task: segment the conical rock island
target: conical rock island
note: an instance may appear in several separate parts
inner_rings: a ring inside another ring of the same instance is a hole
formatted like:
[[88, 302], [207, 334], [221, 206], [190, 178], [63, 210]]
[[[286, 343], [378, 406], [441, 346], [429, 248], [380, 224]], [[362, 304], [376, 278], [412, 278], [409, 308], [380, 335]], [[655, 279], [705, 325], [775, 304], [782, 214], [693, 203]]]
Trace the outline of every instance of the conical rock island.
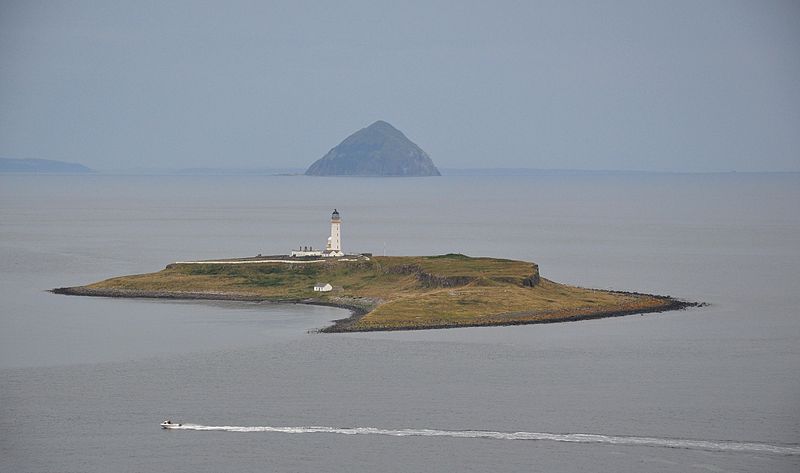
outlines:
[[431, 159], [421, 148], [411, 141], [401, 132], [385, 121], [376, 121], [375, 123], [352, 134], [309, 167], [304, 174], [318, 176], [437, 176], [441, 175]]

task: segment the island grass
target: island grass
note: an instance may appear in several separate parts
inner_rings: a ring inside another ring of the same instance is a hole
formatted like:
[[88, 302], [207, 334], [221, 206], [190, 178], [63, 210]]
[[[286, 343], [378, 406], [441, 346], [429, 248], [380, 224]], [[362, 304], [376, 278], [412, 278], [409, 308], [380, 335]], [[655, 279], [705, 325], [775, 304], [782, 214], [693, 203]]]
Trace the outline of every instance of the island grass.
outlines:
[[539, 285], [533, 288], [508, 285], [490, 287], [470, 285], [452, 289], [442, 289], [417, 296], [401, 297], [379, 306], [353, 324], [353, 329], [390, 328], [423, 326], [496, 325], [506, 323], [538, 322], [576, 318], [594, 313], [618, 313], [632, 311], [645, 311], [663, 306], [665, 302], [663, 298], [645, 295], [595, 290], [569, 286], [542, 279]]
[[[290, 301], [338, 305], [357, 309], [358, 316], [336, 324], [330, 331], [386, 330], [547, 322], [665, 310], [675, 307], [676, 301], [668, 297], [580, 288], [556, 283], [539, 277], [538, 266], [529, 262], [492, 258], [473, 258], [455, 254], [423, 257], [378, 257], [348, 261], [333, 259], [311, 264], [292, 264], [280, 262], [241, 264], [214, 263], [200, 264], [172, 264], [160, 272], [113, 278], [85, 286], [71, 293], [91, 295], [170, 297], [238, 298], [250, 300]], [[324, 293], [312, 291], [315, 283], [330, 283], [336, 290]]]

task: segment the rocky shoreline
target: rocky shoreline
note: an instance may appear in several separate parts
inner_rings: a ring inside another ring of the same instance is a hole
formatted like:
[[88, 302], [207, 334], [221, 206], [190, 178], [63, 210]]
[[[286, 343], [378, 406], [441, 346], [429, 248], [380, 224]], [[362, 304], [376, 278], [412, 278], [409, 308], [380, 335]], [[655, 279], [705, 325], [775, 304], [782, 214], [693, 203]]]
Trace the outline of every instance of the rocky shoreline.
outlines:
[[489, 321], [485, 323], [477, 323], [427, 324], [400, 326], [372, 327], [360, 327], [354, 326], [364, 314], [355, 314], [351, 317], [334, 321], [334, 325], [318, 330], [323, 333], [342, 333], [388, 331], [403, 331], [458, 328], [512, 326], [572, 322], [624, 316], [639, 314], [658, 313], [697, 307], [703, 307], [709, 305], [705, 303], [684, 301], [670, 298], [669, 302], [663, 306], [653, 308], [616, 311], [601, 311], [590, 313], [536, 320]]
[[[570, 322], [624, 316], [637, 314], [656, 313], [705, 306], [709, 304], [685, 301], [666, 296], [655, 296], [664, 300], [665, 305], [656, 307], [626, 310], [590, 312], [545, 319], [499, 321], [495, 320], [479, 323], [421, 324], [417, 325], [376, 327], [356, 327], [357, 322], [381, 302], [377, 300], [364, 298], [338, 298], [338, 300], [324, 300], [311, 298], [303, 299], [267, 299], [261, 296], [241, 293], [207, 292], [148, 291], [142, 290], [105, 288], [101, 289], [78, 286], [57, 288], [48, 291], [55, 294], [115, 298], [136, 298], [186, 300], [211, 300], [302, 304], [334, 307], [350, 310], [352, 315], [346, 318], [334, 320], [332, 325], [315, 331], [322, 333], [340, 333], [386, 331], [399, 331], [498, 326], [507, 326]], [[639, 295], [634, 292], [613, 291], [622, 294]]]

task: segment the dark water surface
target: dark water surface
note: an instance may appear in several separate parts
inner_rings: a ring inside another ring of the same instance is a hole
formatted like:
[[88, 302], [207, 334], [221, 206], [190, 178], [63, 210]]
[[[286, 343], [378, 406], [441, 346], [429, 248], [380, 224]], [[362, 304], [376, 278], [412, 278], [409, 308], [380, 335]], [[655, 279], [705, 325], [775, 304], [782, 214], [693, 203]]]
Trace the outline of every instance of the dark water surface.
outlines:
[[[797, 175], [599, 175], [398, 179], [345, 179], [296, 177], [0, 176], [0, 471], [349, 471], [798, 471], [800, 463], [800, 179]], [[324, 307], [224, 302], [174, 302], [57, 296], [44, 291], [52, 287], [82, 284], [117, 275], [156, 271], [171, 261], [279, 253], [302, 244], [322, 245], [327, 237], [329, 213], [335, 206], [342, 212], [344, 249], [397, 255], [457, 252], [537, 261], [545, 278], [586, 286], [660, 293], [712, 304], [702, 309], [562, 324], [407, 332], [326, 335], [307, 333], [348, 312]], [[192, 430], [162, 431], [157, 425], [165, 418], [199, 425]]]

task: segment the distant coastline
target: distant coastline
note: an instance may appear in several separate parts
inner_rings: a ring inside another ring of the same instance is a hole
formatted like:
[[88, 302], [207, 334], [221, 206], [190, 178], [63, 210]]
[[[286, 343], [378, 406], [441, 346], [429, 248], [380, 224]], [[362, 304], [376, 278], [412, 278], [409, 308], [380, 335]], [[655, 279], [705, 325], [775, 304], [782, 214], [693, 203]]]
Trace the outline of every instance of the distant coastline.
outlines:
[[93, 170], [83, 165], [78, 163], [41, 159], [22, 159], [0, 158], [0, 173], [23, 173], [66, 174], [82, 174], [93, 173]]
[[[780, 176], [795, 177], [800, 176], [800, 171], [673, 171], [629, 170], [553, 169], [526, 168], [439, 168], [443, 177], [468, 177], [573, 176], [716, 176], [724, 177], [747, 176]], [[238, 176], [274, 176], [318, 178], [320, 176], [304, 176], [305, 168], [283, 167], [238, 167], [226, 168], [206, 167], [184, 168], [152, 168], [146, 167], [110, 169], [96, 169], [87, 167], [77, 163], [68, 163], [63, 164], [74, 164], [83, 168], [76, 170], [34, 170], [27, 168], [3, 169], [0, 165], [0, 174], [87, 174], [103, 176], [180, 176], [193, 177]], [[360, 179], [378, 177], [389, 179], [393, 176], [353, 176], [348, 177]], [[46, 160], [12, 160], [0, 157], [0, 161], [48, 161]]]

